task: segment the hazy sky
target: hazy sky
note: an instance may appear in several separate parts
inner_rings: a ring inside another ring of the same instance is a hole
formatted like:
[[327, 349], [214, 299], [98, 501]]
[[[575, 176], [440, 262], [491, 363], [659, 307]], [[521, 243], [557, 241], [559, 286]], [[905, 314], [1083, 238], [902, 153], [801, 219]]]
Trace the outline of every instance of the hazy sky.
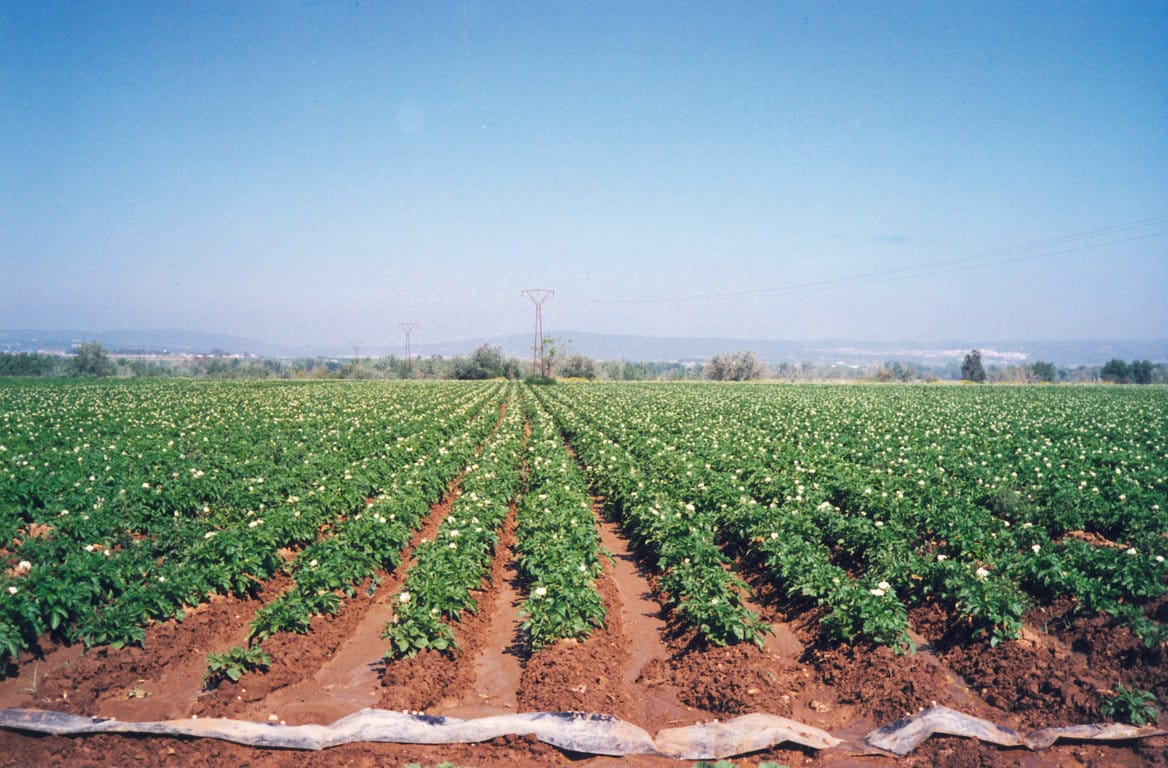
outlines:
[[555, 288], [543, 311], [548, 330], [787, 339], [1040, 339], [1168, 336], [1168, 2], [812, 2], [710, 3], [648, 2], [102, 2], [0, 0], [0, 328], [180, 328], [241, 334], [269, 341], [378, 345], [400, 341], [399, 321], [416, 321], [415, 343], [530, 331], [534, 314], [524, 288]]

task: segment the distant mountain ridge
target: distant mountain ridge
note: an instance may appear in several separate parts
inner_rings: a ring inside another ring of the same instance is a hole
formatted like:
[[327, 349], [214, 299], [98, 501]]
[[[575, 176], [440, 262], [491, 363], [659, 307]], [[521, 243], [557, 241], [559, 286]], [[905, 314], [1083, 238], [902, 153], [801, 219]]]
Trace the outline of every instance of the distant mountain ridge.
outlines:
[[216, 353], [280, 357], [301, 355], [301, 351], [295, 346], [273, 344], [239, 336], [178, 329], [138, 330], [125, 329], [100, 331], [68, 329], [58, 330], [0, 330], [0, 352], [67, 352], [78, 344], [96, 340], [115, 354], [190, 354], [195, 355]]
[[[973, 347], [981, 350], [984, 362], [991, 365], [1045, 361], [1061, 366], [1099, 365], [1115, 357], [1125, 360], [1148, 359], [1156, 363], [1168, 362], [1168, 339], [1073, 340], [1061, 341], [942, 341], [776, 340], [720, 338], [656, 337], [551, 330], [548, 335], [557, 339], [562, 355], [581, 354], [600, 360], [704, 362], [716, 354], [751, 350], [759, 360], [771, 363], [799, 363], [861, 365], [892, 360], [939, 365], [957, 362]], [[97, 339], [114, 354], [181, 355], [227, 354], [272, 357], [352, 357], [352, 345], [299, 345], [277, 344], [239, 336], [178, 329], [93, 331], [87, 330], [0, 330], [0, 352], [67, 352], [78, 344]], [[506, 354], [525, 359], [531, 356], [532, 337], [529, 333], [429, 343], [414, 342], [412, 352], [419, 356], [468, 354], [482, 343], [500, 347]], [[401, 343], [390, 345], [361, 345], [358, 351], [361, 356], [403, 355]]]

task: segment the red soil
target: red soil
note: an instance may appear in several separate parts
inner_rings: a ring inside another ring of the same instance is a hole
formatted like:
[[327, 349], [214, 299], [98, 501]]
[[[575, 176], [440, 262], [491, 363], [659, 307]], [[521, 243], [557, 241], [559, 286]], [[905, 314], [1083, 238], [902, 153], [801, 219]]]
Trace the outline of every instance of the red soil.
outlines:
[[[844, 739], [846, 746], [825, 752], [781, 747], [734, 760], [741, 767], [768, 760], [791, 766], [1035, 766], [1115, 766], [1168, 765], [1168, 737], [1118, 745], [1060, 744], [1043, 753], [1001, 749], [962, 738], [934, 737], [906, 758], [867, 754], [859, 739], [870, 730], [936, 702], [1019, 729], [1094, 721], [1101, 696], [1118, 680], [1147, 689], [1168, 700], [1168, 668], [1161, 650], [1148, 651], [1127, 631], [1105, 616], [1075, 618], [1066, 602], [1035, 610], [1021, 639], [990, 648], [988, 643], [947, 644], [942, 634], [952, 618], [934, 604], [915, 608], [910, 616], [921, 651], [901, 657], [884, 648], [831, 646], [819, 634], [816, 609], [790, 604], [756, 581], [754, 606], [776, 630], [764, 647], [707, 648], [666, 620], [653, 580], [615, 526], [598, 518], [603, 544], [613, 555], [598, 584], [608, 612], [607, 626], [584, 641], [563, 641], [532, 655], [526, 652], [518, 615], [521, 587], [512, 561], [514, 514], [507, 521], [492, 572], [479, 594], [480, 611], [454, 625], [461, 653], [430, 654], [385, 665], [380, 631], [391, 615], [390, 602], [410, 561], [345, 602], [337, 617], [316, 617], [309, 635], [278, 636], [263, 644], [273, 660], [270, 670], [206, 692], [201, 686], [207, 653], [246, 643], [247, 625], [261, 605], [289, 587], [288, 577], [273, 578], [256, 600], [218, 597], [190, 611], [185, 621], [152, 625], [144, 648], [91, 650], [48, 646], [41, 657], [21, 657], [13, 675], [0, 681], [0, 707], [34, 707], [131, 720], [219, 716], [301, 723], [327, 723], [367, 706], [469, 717], [513, 711], [581, 710], [612, 713], [651, 732], [749, 712], [770, 712], [823, 728]], [[0, 766], [179, 765], [300, 766], [306, 755], [213, 741], [106, 735], [70, 738], [0, 731]], [[525, 736], [472, 745], [351, 744], [309, 757], [314, 765], [353, 766], [443, 762], [491, 768], [506, 766], [673, 766], [687, 763], [659, 757], [604, 758], [569, 754]], [[450, 498], [436, 507], [415, 540], [432, 534], [449, 509]]]

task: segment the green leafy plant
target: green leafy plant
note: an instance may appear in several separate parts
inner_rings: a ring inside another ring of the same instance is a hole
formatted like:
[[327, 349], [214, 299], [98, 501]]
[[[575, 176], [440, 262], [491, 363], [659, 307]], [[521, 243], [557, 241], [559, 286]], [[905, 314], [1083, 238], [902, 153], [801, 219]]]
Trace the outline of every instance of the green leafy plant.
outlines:
[[828, 601], [832, 607], [832, 611], [823, 621], [825, 630], [831, 636], [851, 642], [859, 638], [864, 638], [893, 648], [900, 652], [910, 650], [914, 646], [907, 632], [908, 624], [907, 613], [902, 603], [897, 600], [888, 582], [881, 582], [875, 586], [867, 589], [849, 584], [835, 590]]
[[441, 621], [437, 609], [399, 608], [395, 613], [395, 617], [383, 630], [381, 637], [390, 640], [390, 646], [383, 656], [388, 660], [416, 657], [418, 653], [426, 650], [445, 651], [459, 649], [452, 628], [447, 624]]
[[261, 647], [256, 646], [248, 648], [233, 647], [223, 654], [209, 653], [207, 657], [208, 666], [203, 681], [204, 687], [211, 690], [227, 679], [237, 683], [245, 673], [252, 671], [266, 671], [271, 663], [271, 658]]
[[100, 645], [108, 645], [115, 649], [130, 645], [144, 645], [147, 630], [138, 623], [141, 619], [140, 613], [127, 603], [116, 603], [101, 607], [80, 620], [77, 626], [77, 634], [88, 648]]
[[299, 593], [289, 592], [258, 610], [250, 625], [248, 638], [250, 642], [262, 642], [281, 632], [305, 634], [309, 631], [312, 615], [311, 610]]
[[1099, 709], [1101, 715], [1132, 724], [1138, 726], [1156, 722], [1159, 715], [1155, 695], [1148, 691], [1136, 688], [1130, 688], [1121, 683], [1115, 686], [1113, 695], [1104, 700]]
[[549, 579], [534, 588], [530, 597], [520, 609], [521, 627], [529, 636], [532, 647], [537, 650], [563, 638], [581, 638], [587, 636], [594, 628], [604, 626], [605, 613], [601, 598], [592, 586], [567, 579]]
[[594, 629], [605, 625], [605, 608], [594, 581], [601, 571], [600, 558], [602, 553], [587, 484], [574, 459], [566, 452], [562, 436], [547, 412], [531, 397], [523, 403], [530, 430], [526, 451], [526, 489], [518, 510], [517, 559], [520, 571], [530, 584], [529, 596], [520, 609], [521, 624], [534, 651], [561, 639], [587, 637]]
[[973, 625], [973, 638], [989, 635], [991, 647], [995, 647], [1002, 642], [1017, 638], [1021, 631], [1026, 602], [1021, 592], [1009, 582], [991, 577], [966, 578], [957, 590], [959, 610], [970, 619]]

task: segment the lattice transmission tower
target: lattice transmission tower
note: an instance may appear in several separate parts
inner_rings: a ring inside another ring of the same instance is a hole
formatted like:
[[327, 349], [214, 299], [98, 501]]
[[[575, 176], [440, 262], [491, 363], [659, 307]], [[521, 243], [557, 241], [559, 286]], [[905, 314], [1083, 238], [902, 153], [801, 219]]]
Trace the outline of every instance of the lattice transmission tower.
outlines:
[[535, 308], [535, 326], [533, 348], [533, 369], [542, 377], [550, 377], [550, 365], [544, 354], [544, 341], [542, 321], [542, 307], [547, 298], [555, 295], [555, 291], [548, 289], [526, 289], [521, 292], [530, 298]]
[[416, 328], [416, 323], [408, 322], [399, 323], [399, 328], [403, 331], [405, 338], [405, 352], [406, 370], [412, 370], [412, 357], [410, 336], [412, 331]]

